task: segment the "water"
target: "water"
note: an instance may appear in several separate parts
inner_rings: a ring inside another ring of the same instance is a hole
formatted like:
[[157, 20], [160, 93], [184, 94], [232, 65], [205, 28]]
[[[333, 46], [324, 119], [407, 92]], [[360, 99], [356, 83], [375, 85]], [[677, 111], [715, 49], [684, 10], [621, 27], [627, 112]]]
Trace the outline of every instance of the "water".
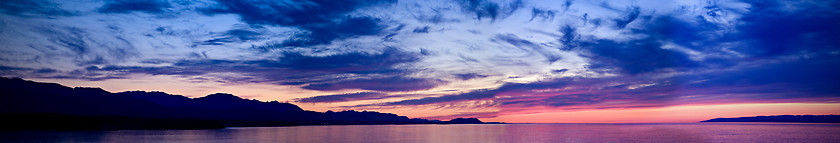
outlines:
[[840, 142], [840, 124], [775, 123], [687, 123], [685, 124], [495, 124], [473, 125], [370, 125], [324, 126], [266, 127], [230, 128], [214, 130], [132, 130], [110, 131], [44, 131], [0, 132], [0, 142], [164, 142], [188, 143], [223, 142], [310, 142], [314, 143], [347, 142], [362, 142], [366, 143], [387, 142], [410, 143], [410, 142], [457, 143], [479, 142], [483, 143], [502, 142], [523, 142], [527, 143], [544, 142], [763, 142]]

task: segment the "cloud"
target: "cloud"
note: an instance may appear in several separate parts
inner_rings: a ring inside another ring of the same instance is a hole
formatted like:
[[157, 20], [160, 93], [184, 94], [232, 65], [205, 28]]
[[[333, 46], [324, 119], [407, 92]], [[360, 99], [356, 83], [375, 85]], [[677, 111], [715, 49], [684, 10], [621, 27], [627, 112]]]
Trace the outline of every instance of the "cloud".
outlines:
[[122, 74], [110, 74], [108, 75], [94, 72], [90, 72], [78, 70], [68, 72], [55, 69], [45, 68], [36, 69], [30, 68], [12, 67], [4, 66], [0, 66], [0, 76], [7, 77], [30, 78], [42, 78], [65, 79], [82, 79], [92, 81], [100, 81], [110, 79], [122, 79], [129, 78]]
[[[29, 27], [31, 32], [24, 35], [19, 35], [22, 37], [29, 36], [38, 37], [31, 39], [18, 39], [21, 37], [9, 37], [9, 40], [3, 42], [9, 42], [11, 46], [19, 46], [18, 44], [25, 43], [26, 47], [19, 47], [13, 51], [25, 51], [20, 49], [38, 50], [38, 53], [31, 53], [38, 56], [49, 57], [48, 59], [32, 59], [38, 62], [58, 63], [67, 64], [74, 64], [78, 66], [85, 66], [97, 64], [111, 64], [131, 58], [139, 56], [139, 51], [123, 35], [101, 36], [96, 33], [92, 32], [88, 29], [74, 26], [52, 25], [50, 26], [41, 26]], [[7, 55], [10, 57], [21, 58], [18, 56], [29, 56], [27, 55]], [[39, 41], [31, 43], [24, 42]], [[60, 66], [69, 66], [67, 65], [57, 65]], [[12, 35], [3, 35], [7, 37]]]
[[566, 73], [564, 72], [568, 71], [568, 69], [560, 69], [556, 70], [552, 70], [552, 72], [557, 73]]
[[503, 18], [511, 14], [522, 7], [524, 5], [523, 1], [519, 0], [514, 0], [507, 3], [503, 3], [495, 2], [487, 0], [459, 0], [458, 3], [460, 6], [462, 11], [473, 14], [476, 20], [481, 20], [484, 18], [489, 18], [493, 21], [496, 21], [497, 18]]
[[[398, 67], [398, 65], [410, 64], [419, 60], [419, 54], [406, 52], [395, 49], [390, 49], [379, 53], [356, 52], [322, 56], [312, 56], [288, 52], [273, 60], [228, 60], [212, 59], [182, 60], [171, 63], [167, 66], [118, 66], [114, 65], [100, 67], [92, 66], [85, 69], [71, 72], [66, 78], [90, 79], [94, 77], [106, 77], [121, 78], [134, 74], [167, 75], [220, 78], [223, 82], [250, 82], [271, 83], [283, 85], [301, 85], [306, 89], [329, 91], [347, 89], [356, 89], [380, 91], [413, 91], [433, 88], [446, 82], [440, 80], [423, 78], [405, 77], [414, 70]], [[233, 75], [220, 73], [237, 73]]]
[[299, 53], [284, 53], [280, 63], [272, 62], [256, 62], [263, 66], [270, 66], [286, 67], [298, 70], [304, 70], [321, 71], [347, 73], [355, 73], [359, 74], [372, 73], [394, 73], [400, 71], [393, 66], [400, 64], [416, 62], [420, 60], [420, 56], [414, 53], [405, 52], [395, 48], [389, 48], [377, 54], [359, 53], [349, 53], [332, 55], [320, 57], [309, 56], [305, 56]]
[[244, 21], [253, 24], [284, 25], [304, 25], [330, 23], [334, 19], [338, 19], [359, 8], [363, 8], [369, 6], [397, 2], [392, 0], [375, 0], [353, 1], [339, 1], [317, 0], [302, 2], [274, 1], [252, 1], [222, 0], [216, 0], [219, 4], [217, 7], [204, 10], [208, 14], [218, 14], [231, 13], [240, 15]]
[[358, 92], [354, 93], [341, 94], [329, 95], [324, 95], [311, 97], [303, 98], [296, 99], [296, 102], [311, 103], [334, 102], [344, 102], [346, 101], [365, 100], [380, 99], [387, 95], [387, 94], [382, 93], [378, 92]]
[[625, 42], [619, 42], [607, 40], [602, 40], [590, 43], [585, 43], [583, 47], [587, 47], [594, 56], [592, 58], [595, 62], [589, 67], [597, 69], [608, 69], [618, 67], [620, 71], [630, 74], [636, 74], [648, 72], [652, 72], [668, 68], [672, 69], [677, 68], [681, 68], [693, 66], [694, 62], [689, 59], [687, 55], [679, 52], [660, 48], [663, 46], [661, 45], [657, 39], [643, 39], [641, 40], [637, 40]]
[[[648, 6], [619, 6], [615, 16], [606, 16], [593, 14], [587, 22], [595, 22], [599, 18], [603, 19], [605, 28], [593, 29], [573, 23], [558, 23], [561, 34], [556, 41], [576, 48], [564, 49], [571, 52], [582, 52], [590, 70], [599, 71], [604, 70], [618, 77], [594, 77], [548, 78], [522, 83], [506, 83], [498, 87], [464, 93], [393, 102], [383, 105], [420, 105], [494, 99], [503, 103], [517, 101], [536, 101], [535, 105], [575, 108], [588, 105], [593, 108], [616, 107], [640, 107], [663, 106], [701, 102], [758, 102], [777, 99], [787, 100], [821, 97], [834, 97], [831, 83], [824, 79], [833, 79], [826, 73], [820, 72], [817, 65], [833, 65], [837, 56], [829, 53], [838, 49], [836, 30], [830, 23], [836, 23], [838, 14], [835, 7], [819, 5], [837, 5], [837, 2], [749, 2], [752, 6], [747, 13], [735, 21], [726, 21], [726, 17], [738, 17], [739, 11], [733, 6], [714, 3], [697, 6], [698, 13], [669, 12]], [[392, 68], [400, 64], [422, 62], [418, 57], [398, 52], [387, 51], [380, 55], [347, 54], [317, 57], [283, 53], [283, 63], [276, 66], [298, 70], [325, 74], [291, 81], [303, 81], [302, 88], [321, 90], [338, 90], [357, 89], [387, 92], [392, 91], [413, 91], [433, 88], [443, 82], [426, 77], [407, 77], [405, 69]], [[347, 15], [354, 11], [383, 3], [350, 3], [340, 6], [315, 4], [319, 6], [293, 10], [287, 13], [309, 12], [330, 19], [311, 19], [291, 18], [294, 22], [288, 23], [260, 24], [298, 27], [309, 32], [299, 33], [294, 38], [281, 42], [282, 46], [304, 46], [325, 44], [335, 40], [382, 33], [391, 17], [383, 19], [362, 15]], [[517, 48], [522, 48], [530, 54], [544, 57], [550, 62], [564, 60], [549, 46], [554, 42], [540, 42], [517, 31], [492, 32], [480, 31], [477, 46], [488, 39]], [[520, 9], [529, 6], [521, 1], [455, 1], [461, 11], [480, 21], [489, 19], [494, 23], [501, 23]], [[555, 16], [565, 19], [578, 19], [568, 11], [578, 11], [566, 0], [565, 7], [545, 9], [559, 11]], [[596, 37], [587, 31], [610, 29], [621, 33], [614, 37]], [[437, 23], [427, 27], [442, 27], [463, 30], [457, 23]], [[788, 56], [804, 57], [800, 59], [778, 63], [764, 61], [784, 58]], [[455, 75], [465, 80], [490, 74], [476, 73], [476, 77], [469, 74]], [[537, 18], [552, 18], [548, 12], [542, 12]], [[703, 89], [721, 89], [720, 93]], [[836, 70], [831, 68], [823, 68], [824, 72]], [[796, 92], [786, 92], [780, 89], [796, 90]], [[461, 54], [460, 58], [475, 58]], [[785, 8], [792, 4], [798, 9]], [[790, 75], [781, 78], [772, 75]], [[323, 23], [332, 27], [321, 27]], [[806, 9], [818, 11], [809, 13]], [[327, 7], [335, 9], [323, 11]], [[810, 65], [806, 62], [820, 63]], [[497, 59], [515, 61], [515, 59]], [[499, 64], [489, 66], [507, 66]]]
[[165, 1], [155, 0], [111, 0], [106, 2], [106, 4], [99, 9], [99, 12], [106, 13], [119, 13], [142, 12], [154, 14], [164, 13], [166, 9], [172, 7], [169, 2]]
[[507, 83], [497, 88], [483, 89], [463, 93], [375, 104], [369, 104], [360, 106], [399, 106], [432, 105], [455, 102], [486, 100], [493, 100], [500, 103], [494, 107], [515, 110], [538, 106], [543, 107], [553, 107], [563, 109], [592, 109], [657, 107], [692, 104], [756, 103], [795, 102], [832, 102], [838, 100], [838, 90], [834, 81], [840, 80], [840, 77], [829, 73], [840, 72], [840, 61], [819, 59], [811, 59], [802, 61], [786, 63], [766, 64], [761, 66], [685, 74], [669, 77], [641, 76], [624, 76], [593, 78], [564, 78], [552, 79], [529, 83]]
[[515, 47], [520, 48], [531, 48], [527, 51], [530, 51], [534, 53], [540, 54], [546, 58], [549, 63], [552, 63], [563, 58], [546, 48], [530, 41], [522, 39], [515, 35], [511, 34], [499, 34], [494, 38], [512, 45]]
[[758, 99], [787, 99], [802, 98], [825, 97], [837, 97], [840, 92], [835, 81], [840, 80], [840, 76], [832, 73], [840, 72], [840, 60], [840, 56], [835, 55], [829, 58], [808, 59], [794, 62], [776, 63], [765, 64], [761, 66], [746, 68], [734, 71], [723, 71], [706, 74], [695, 75], [691, 76], [696, 79], [703, 79], [703, 82], [690, 84], [690, 87], [698, 90], [705, 89], [710, 89], [726, 87], [748, 87], [752, 86], [758, 88], [751, 88], [738, 91], [720, 91], [721, 94], [728, 92], [743, 93], [761, 93], [751, 98]]
[[370, 17], [355, 17], [348, 14], [357, 9], [375, 5], [394, 3], [397, 1], [385, 0], [347, 1], [336, 1], [318, 0], [302, 2], [274, 1], [251, 1], [229, 0], [218, 0], [218, 7], [206, 9], [204, 13], [212, 15], [215, 14], [226, 14], [228, 13], [240, 15], [243, 21], [253, 25], [262, 25], [291, 26], [307, 30], [307, 32], [297, 34], [291, 39], [285, 41], [278, 45], [282, 47], [292, 46], [293, 47], [305, 47], [315, 45], [326, 44], [334, 40], [359, 36], [379, 34], [385, 27], [378, 18]]
[[[590, 68], [609, 72], [617, 72], [630, 75], [649, 73], [660, 73], [688, 71], [712, 67], [723, 68], [732, 66], [732, 62], [727, 60], [738, 56], [719, 48], [728, 44], [722, 35], [720, 30], [725, 28], [718, 25], [710, 23], [704, 19], [683, 20], [675, 15], [657, 15], [645, 16], [645, 20], [637, 19], [641, 16], [639, 7], [632, 7], [628, 16], [616, 20], [618, 24], [615, 28], [620, 29], [629, 29], [629, 35], [644, 35], [639, 38], [623, 39], [616, 39], [596, 38], [584, 36], [577, 32], [580, 30], [567, 25], [559, 30], [565, 34], [560, 38], [560, 42], [567, 46], [564, 50], [580, 49], [585, 50], [588, 58], [592, 60]], [[626, 27], [628, 23], [635, 21], [639, 26]]]
[[487, 75], [483, 75], [476, 73], [465, 73], [463, 74], [455, 74], [456, 77], [462, 80], [468, 80], [476, 78], [483, 78], [488, 77]]
[[458, 94], [445, 95], [437, 97], [428, 97], [416, 99], [405, 100], [393, 102], [389, 102], [380, 104], [374, 104], [380, 106], [384, 106], [407, 105], [424, 105], [429, 104], [449, 102], [464, 101], [472, 100], [483, 99], [493, 98], [497, 92], [496, 90], [480, 89], [482, 90], [476, 90], [464, 93]]
[[[840, 13], [830, 12], [837, 9], [818, 5], [832, 5], [832, 2], [787, 2], [769, 1], [755, 2], [749, 1], [752, 6], [751, 11], [740, 18], [737, 26], [730, 22], [723, 21], [725, 17], [733, 17], [734, 12], [731, 8], [711, 3], [702, 9], [709, 11], [692, 19], [679, 18], [680, 13], [660, 15], [648, 15], [640, 11], [645, 9], [633, 7], [621, 18], [616, 19], [616, 29], [629, 29], [632, 34], [643, 35], [647, 37], [628, 40], [616, 40], [587, 37], [582, 37], [575, 28], [568, 26], [560, 30], [566, 34], [560, 41], [568, 46], [588, 50], [589, 58], [593, 60], [590, 67], [594, 69], [616, 69], [622, 73], [629, 74], [681, 72], [703, 70], [710, 68], [729, 68], [741, 63], [759, 59], [771, 59], [813, 52], [820, 53], [834, 51], [840, 48], [835, 45], [840, 45], [836, 40], [827, 40], [839, 36], [831, 33], [838, 33], [836, 28], [827, 23], [836, 23]], [[823, 14], [813, 14], [802, 11], [804, 9], [827, 12]], [[626, 27], [631, 22], [638, 24], [632, 27]], [[797, 9], [791, 10], [789, 5], [795, 5]], [[721, 9], [730, 9], [729, 13]]]
[[338, 22], [315, 26], [306, 26], [302, 28], [309, 30], [309, 33], [297, 34], [294, 39], [287, 40], [281, 43], [280, 46], [305, 47], [315, 45], [326, 44], [332, 41], [332, 40], [349, 38], [359, 36], [379, 34], [385, 27], [380, 24], [380, 19], [365, 17], [359, 18], [349, 18], [343, 19]]
[[832, 23], [840, 22], [840, 13], [837, 12], [839, 3], [835, 1], [751, 1], [752, 7], [750, 12], [742, 18], [743, 24], [738, 26], [739, 33], [735, 34], [736, 39], [731, 40], [745, 41], [746, 45], [735, 49], [736, 51], [756, 57], [761, 58], [797, 54], [801, 52], [825, 52], [839, 49], [840, 42], [832, 39], [840, 38], [840, 29], [836, 28]]
[[199, 42], [195, 44], [202, 45], [222, 45], [232, 43], [241, 43], [249, 41], [258, 40], [264, 39], [264, 33], [260, 31], [256, 31], [247, 29], [232, 29], [234, 30], [229, 30], [223, 33], [219, 34], [222, 37]]
[[[568, 85], [549, 88], [527, 85], [517, 90], [507, 90], [519, 97], [496, 99], [502, 102], [503, 106], [512, 107], [550, 106], [561, 107], [588, 108], [619, 108], [656, 107], [689, 104], [701, 104], [783, 102], [832, 102], [828, 98], [837, 98], [840, 91], [835, 88], [837, 84], [831, 82], [840, 79], [840, 77], [827, 74], [831, 72], [840, 72], [834, 65], [840, 64], [836, 61], [823, 61], [809, 60], [792, 63], [769, 64], [758, 67], [682, 75], [668, 78], [656, 78], [622, 77], [567, 80]], [[564, 89], [550, 92], [550, 89]], [[821, 67], [819, 66], [827, 66], [832, 68]]]
[[549, 10], [537, 8], [532, 8], [532, 15], [529, 21], [532, 21], [536, 18], [541, 18], [541, 20], [548, 21], [553, 21], [557, 13], [557, 12], [553, 10]]
[[412, 91], [425, 90], [433, 88], [441, 84], [447, 83], [441, 80], [418, 78], [394, 77], [388, 77], [384, 78], [356, 79], [339, 81], [337, 82], [314, 84], [310, 84], [301, 88], [307, 89], [327, 91], [341, 90], [346, 89], [359, 89], [363, 90], [384, 91], [388, 91], [392, 92], [399, 91]]
[[47, 16], [47, 17], [54, 16], [68, 16], [73, 15], [73, 12], [68, 11], [60, 8], [57, 4], [52, 2], [41, 0], [7, 0], [0, 3], [0, 13], [21, 16], [30, 16], [34, 17]]
[[429, 33], [430, 26], [429, 28], [429, 26], [425, 26], [423, 27], [419, 27], [414, 29], [413, 32], [416, 33]]
[[604, 102], [602, 98], [598, 95], [592, 94], [568, 94], [570, 95], [566, 95], [554, 96], [544, 99], [542, 104], [552, 106], [565, 106], [584, 105], [588, 105], [597, 103], [602, 102]]
[[502, 94], [513, 93], [520, 93], [538, 89], [561, 88], [565, 86], [571, 79], [563, 79], [561, 80], [554, 80], [542, 82], [528, 83], [506, 83], [498, 88], [480, 89], [470, 91], [464, 93], [452, 94], [434, 97], [428, 97], [416, 99], [412, 99], [393, 102], [388, 102], [379, 104], [375, 104], [361, 105], [358, 107], [365, 106], [387, 106], [410, 105], [422, 105], [443, 103], [463, 101], [479, 100], [488, 99], [492, 99], [498, 95]]
[[640, 8], [638, 7], [630, 7], [626, 10], [627, 12], [623, 17], [612, 20], [616, 23], [616, 27], [620, 29], [622, 29], [626, 27], [629, 24], [639, 18], [640, 14]]

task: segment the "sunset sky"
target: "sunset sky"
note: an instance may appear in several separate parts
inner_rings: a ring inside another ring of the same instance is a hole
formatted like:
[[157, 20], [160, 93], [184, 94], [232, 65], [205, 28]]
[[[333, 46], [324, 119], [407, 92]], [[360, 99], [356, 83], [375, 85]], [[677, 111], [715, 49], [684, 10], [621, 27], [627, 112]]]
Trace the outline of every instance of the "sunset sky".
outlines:
[[822, 0], [642, 0], [626, 1], [604, 0], [393, 0], [199, 0], [6, 0], [0, 3], [0, 76], [55, 83], [71, 86], [100, 87], [111, 92], [142, 90], [196, 97], [222, 92], [250, 99], [289, 102], [313, 111], [365, 110], [394, 113], [414, 118], [447, 119], [458, 117], [479, 117], [482, 121], [524, 123], [605, 123], [692, 122], [720, 117], [793, 114], [840, 114], [840, 1]]

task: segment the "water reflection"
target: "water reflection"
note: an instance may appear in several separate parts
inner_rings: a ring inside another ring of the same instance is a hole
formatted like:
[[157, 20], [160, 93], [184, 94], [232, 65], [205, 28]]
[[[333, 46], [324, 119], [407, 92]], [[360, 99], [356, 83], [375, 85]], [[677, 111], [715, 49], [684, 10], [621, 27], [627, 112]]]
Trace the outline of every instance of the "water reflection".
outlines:
[[465, 125], [371, 125], [325, 126], [267, 127], [232, 128], [214, 130], [134, 130], [112, 131], [75, 131], [71, 132], [49, 131], [33, 131], [0, 133], [0, 142], [181, 142], [185, 143], [226, 142], [317, 142], [321, 143], [342, 142], [433, 142], [437, 143], [454, 142], [460, 143], [467, 142], [651, 142], [840, 142], [840, 124], [783, 124], [761, 123], [693, 123], [689, 124], [515, 124]]

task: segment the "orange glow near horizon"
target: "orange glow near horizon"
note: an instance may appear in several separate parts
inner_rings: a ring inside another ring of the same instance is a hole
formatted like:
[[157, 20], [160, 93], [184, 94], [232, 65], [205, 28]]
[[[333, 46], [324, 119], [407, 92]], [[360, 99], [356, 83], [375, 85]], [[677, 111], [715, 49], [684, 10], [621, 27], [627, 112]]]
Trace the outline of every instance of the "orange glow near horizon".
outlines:
[[[447, 120], [462, 112], [467, 113], [471, 112], [492, 114], [498, 116], [490, 118], [478, 118], [486, 122], [529, 123], [675, 123], [696, 122], [713, 118], [730, 117], [758, 116], [767, 115], [840, 114], [840, 103], [740, 103], [738, 104], [697, 105], [681, 105], [665, 107], [617, 109], [593, 109], [567, 110], [544, 107], [530, 107], [525, 110], [506, 110], [502, 107], [488, 107], [464, 109], [460, 108], [436, 108], [432, 106], [420, 106], [401, 108], [395, 108], [373, 109], [368, 111], [392, 113], [413, 118], [421, 118]], [[255, 99], [263, 101], [288, 101], [295, 98], [308, 97], [331, 93], [304, 90], [296, 88], [266, 84], [238, 84], [204, 83], [189, 83], [172, 76], [152, 76], [140, 79], [114, 79], [106, 81], [93, 81], [62, 79], [37, 79], [33, 81], [44, 82], [54, 82], [73, 87], [99, 87], [112, 92], [118, 92], [134, 90], [161, 91], [172, 94], [184, 95], [190, 97], [199, 97], [218, 92], [231, 93], [247, 99]], [[345, 110], [339, 106], [354, 105], [347, 103], [294, 103], [306, 110], [323, 112], [329, 110]]]
[[798, 115], [811, 114], [815, 115], [840, 114], [840, 103], [746, 103], [744, 104], [701, 105], [688, 105], [657, 108], [629, 109], [613, 109], [591, 110], [564, 111], [527, 114], [516, 114], [500, 115], [496, 117], [483, 119], [483, 121], [490, 122], [527, 123], [687, 123], [700, 121], [714, 118], [737, 117], [755, 116], [776, 115]]

